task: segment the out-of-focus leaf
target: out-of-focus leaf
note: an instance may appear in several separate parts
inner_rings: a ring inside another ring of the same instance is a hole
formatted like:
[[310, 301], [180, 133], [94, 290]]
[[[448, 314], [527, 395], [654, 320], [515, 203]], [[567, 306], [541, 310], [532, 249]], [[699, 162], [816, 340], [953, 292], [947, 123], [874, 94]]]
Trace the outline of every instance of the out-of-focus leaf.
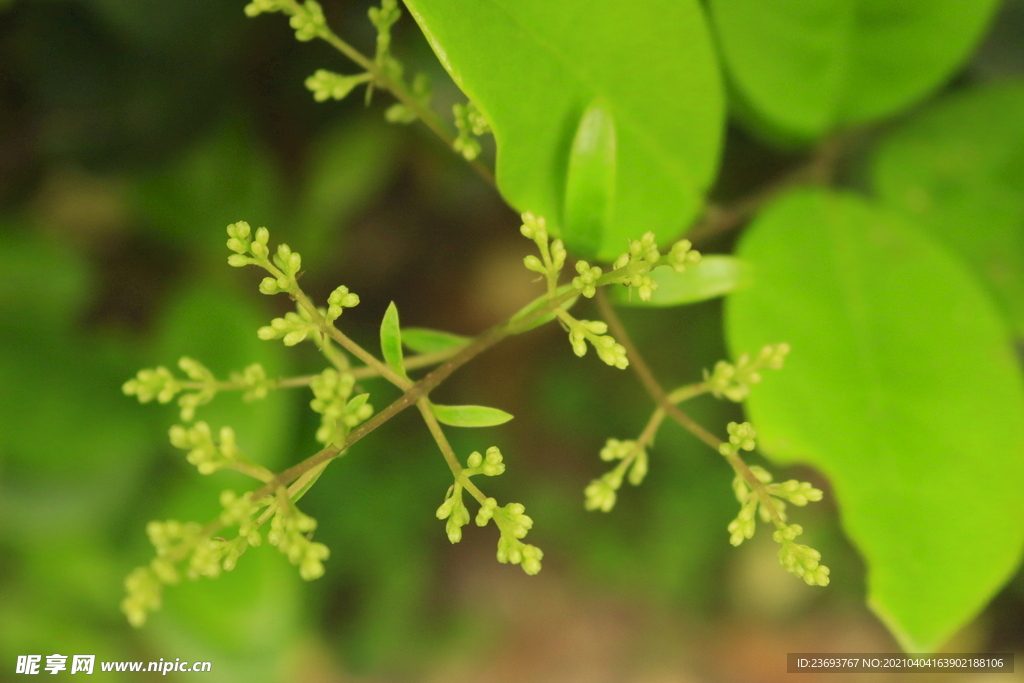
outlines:
[[699, 3], [694, 0], [639, 0], [628, 4], [612, 0], [483, 0], [468, 3], [451, 0], [410, 0], [407, 5], [447, 71], [487, 118], [497, 143], [497, 183], [504, 197], [515, 209], [544, 215], [556, 233], [564, 224], [564, 199], [573, 137], [588, 106], [602, 96], [615, 123], [618, 171], [612, 224], [603, 232], [598, 253], [601, 259], [615, 259], [628, 238], [636, 239], [651, 229], [662, 242], [680, 234], [702, 205], [702, 196], [716, 174], [724, 119], [723, 98], [713, 50]]
[[893, 114], [920, 98], [948, 78], [961, 65], [981, 35], [998, 4], [997, 0], [900, 0], [817, 0], [798, 2], [763, 2], [759, 0], [710, 0], [710, 11], [723, 58], [743, 110], [756, 129], [778, 138], [806, 141], [815, 139], [835, 128], [859, 124]]
[[644, 302], [631, 289], [617, 286], [610, 289], [612, 301], [620, 305], [643, 307], [666, 307], [694, 303], [725, 295], [751, 284], [753, 280], [753, 270], [748, 262], [731, 256], [711, 255], [703, 257], [699, 263], [689, 267], [681, 274], [668, 267], [656, 268], [650, 275], [659, 286], [652, 294], [650, 301]]
[[[199, 282], [179, 293], [163, 313], [155, 365], [164, 365], [179, 377], [184, 374], [177, 367], [178, 359], [186, 355], [202, 363], [221, 379], [254, 363], [262, 363], [268, 377], [286, 376], [290, 364], [281, 342], [259, 340], [255, 331], [268, 322], [269, 314], [261, 308], [256, 294], [241, 293], [225, 283]], [[288, 458], [287, 447], [291, 439], [294, 422], [295, 394], [290, 390], [270, 391], [266, 398], [250, 402], [242, 401], [240, 392], [222, 392], [210, 403], [197, 408], [196, 419], [207, 421], [215, 431], [225, 424], [236, 430], [239, 448], [250, 458], [272, 469]], [[134, 410], [154, 410], [153, 404], [135, 406]], [[178, 422], [176, 411], [172, 419]], [[125, 402], [136, 399], [124, 397]]]
[[470, 340], [470, 338], [455, 334], [426, 328], [406, 328], [401, 331], [402, 343], [412, 351], [423, 354], [441, 352], [446, 351], [466, 345]]
[[430, 407], [432, 412], [439, 422], [450, 426], [461, 427], [487, 427], [503, 424], [514, 418], [511, 414], [495, 408], [471, 405], [442, 405], [431, 403]]
[[912, 217], [970, 264], [1000, 303], [1017, 335], [1024, 336], [1024, 157], [1024, 82], [1018, 81], [965, 90], [929, 107], [894, 131], [882, 145], [873, 168], [874, 186], [881, 200]]
[[730, 297], [727, 308], [727, 332], [731, 347], [738, 351], [784, 341], [793, 347], [784, 369], [755, 389], [747, 406], [764, 452], [780, 463], [807, 461], [827, 473], [833, 485], [845, 529], [868, 563], [869, 604], [909, 652], [931, 652], [976, 615], [1017, 568], [1024, 543], [1024, 502], [1018, 486], [1024, 475], [1024, 385], [1001, 315], [963, 264], [898, 215], [872, 207], [854, 196], [801, 190], [783, 197], [767, 209], [743, 237], [738, 253], [757, 268], [757, 284]]
[[199, 247], [203, 254], [225, 254], [225, 225], [244, 219], [254, 226], [268, 226], [274, 235], [280, 236], [281, 197], [280, 180], [268, 154], [241, 123], [232, 121], [226, 123], [167, 167], [159, 169], [139, 183], [137, 201], [142, 214], [160, 234], [180, 244]]
[[390, 368], [403, 377], [408, 377], [403, 364], [403, 358], [401, 332], [398, 313], [395, 303], [391, 302], [383, 317], [380, 329], [380, 337], [382, 353], [386, 362]]
[[39, 326], [48, 330], [55, 328], [67, 329], [73, 327], [92, 297], [94, 288], [93, 273], [82, 255], [59, 241], [47, 238], [37, 232], [21, 229], [10, 219], [0, 218], [0, 325], [0, 329], [10, 327]]
[[303, 255], [304, 262], [311, 266], [330, 262], [337, 258], [337, 232], [384, 184], [393, 173], [395, 158], [395, 128], [375, 119], [371, 120], [347, 121], [329, 131], [311, 143], [311, 158], [301, 196], [296, 209], [296, 235], [291, 240]]

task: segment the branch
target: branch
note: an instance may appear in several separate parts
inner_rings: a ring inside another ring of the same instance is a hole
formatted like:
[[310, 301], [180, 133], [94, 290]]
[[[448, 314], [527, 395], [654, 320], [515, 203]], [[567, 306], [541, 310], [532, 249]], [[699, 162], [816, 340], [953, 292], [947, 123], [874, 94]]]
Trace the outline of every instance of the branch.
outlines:
[[[595, 298], [600, 311], [614, 337], [625, 347], [630, 364], [646, 389], [660, 409], [684, 428], [721, 454], [720, 448], [724, 442], [707, 430], [672, 402], [658, 383], [646, 362], [639, 353], [603, 291], [599, 289]], [[738, 455], [723, 455], [736, 473], [741, 476], [756, 493], [777, 526], [785, 524], [765, 486]]]

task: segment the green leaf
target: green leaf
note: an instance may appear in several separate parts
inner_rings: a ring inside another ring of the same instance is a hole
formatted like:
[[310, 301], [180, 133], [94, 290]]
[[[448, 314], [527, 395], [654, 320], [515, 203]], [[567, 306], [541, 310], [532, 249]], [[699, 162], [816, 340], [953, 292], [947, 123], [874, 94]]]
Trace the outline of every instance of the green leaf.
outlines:
[[689, 266], [682, 275], [668, 267], [658, 267], [650, 275], [658, 285], [649, 302], [644, 302], [629, 288], [615, 286], [610, 289], [610, 296], [617, 305], [645, 307], [666, 307], [694, 303], [725, 295], [751, 284], [753, 280], [753, 270], [749, 262], [730, 256], [713, 255], [705, 256], [694, 266]]
[[0, 319], [3, 327], [20, 326], [69, 329], [74, 328], [96, 289], [92, 270], [84, 257], [61, 241], [45, 236], [42, 231], [25, 229], [8, 216], [0, 220], [0, 269], [3, 273], [0, 283]]
[[611, 260], [623, 250], [627, 238], [637, 239], [651, 229], [662, 243], [680, 234], [701, 207], [703, 193], [715, 178], [721, 144], [724, 114], [721, 86], [711, 43], [699, 3], [695, 0], [638, 0], [627, 4], [616, 0], [481, 0], [470, 2], [451, 0], [408, 0], [407, 5], [450, 75], [489, 120], [497, 145], [496, 177], [501, 194], [515, 209], [544, 215], [554, 232], [565, 226], [567, 176], [574, 136], [587, 108], [600, 96], [615, 124], [618, 173], [614, 199], [615, 216], [600, 240], [599, 258]]
[[464, 427], [488, 427], [503, 424], [514, 418], [511, 414], [495, 408], [471, 405], [450, 406], [430, 403], [431, 410], [438, 421], [449, 426]]
[[393, 300], [386, 311], [380, 327], [380, 337], [382, 353], [386, 362], [390, 368], [403, 377], [408, 377], [403, 364], [402, 339], [397, 308]]
[[[743, 237], [738, 254], [757, 268], [757, 284], [730, 297], [726, 310], [729, 345], [738, 352], [785, 340], [793, 347], [784, 370], [757, 387], [747, 405], [764, 452], [778, 463], [809, 462], [829, 475], [841, 510], [844, 528], [867, 561], [869, 604], [909, 652], [932, 652], [975, 616], [1017, 569], [1024, 543], [1024, 500], [1019, 491], [1024, 472], [1024, 392], [1020, 368], [997, 310], [962, 263], [906, 221], [850, 195], [805, 191], [790, 193], [767, 209]], [[842, 568], [834, 568], [834, 580], [842, 581]]]
[[469, 342], [470, 338], [455, 334], [426, 328], [417, 328], [406, 328], [402, 330], [402, 343], [411, 350], [420, 354], [443, 352], [463, 346]]
[[923, 227], [963, 258], [973, 269], [1001, 305], [1018, 337], [1024, 336], [1024, 201], [1020, 200], [1024, 193], [1024, 82], [1018, 81], [967, 90], [936, 103], [895, 130], [885, 141], [876, 158], [873, 170], [874, 188], [883, 202], [913, 217]]
[[822, 0], [780, 3], [757, 0], [710, 0], [711, 15], [724, 61], [746, 119], [771, 137], [801, 141], [813, 140], [836, 128], [863, 123], [896, 113], [940, 85], [962, 65], [986, 27], [999, 2], [995, 0], [901, 0]]
[[[288, 236], [288, 243], [301, 247], [303, 262], [311, 272], [336, 258], [341, 246], [340, 234], [356, 213], [379, 193], [393, 173], [397, 156], [394, 151], [397, 138], [395, 129], [379, 121], [379, 112], [372, 117], [355, 121], [347, 119], [314, 139], [310, 145], [310, 159], [296, 208], [294, 223], [296, 227], [294, 236]], [[277, 239], [277, 228], [270, 226], [273, 231]]]
[[604, 233], [612, 223], [616, 183], [616, 134], [614, 117], [606, 101], [598, 97], [586, 110], [577, 129], [570, 154], [566, 185], [564, 227], [562, 233], [568, 247], [584, 256], [594, 257], [600, 249]]
[[[245, 219], [255, 226], [267, 225], [273, 227], [281, 223], [283, 201], [281, 190], [283, 186], [270, 155], [246, 126], [236, 121], [227, 121], [215, 131], [169, 164], [152, 172], [139, 182], [135, 200], [146, 221], [160, 236], [186, 246], [199, 246], [201, 255], [216, 254], [217, 263], [222, 262], [224, 225]], [[274, 236], [281, 238], [278, 230]]]

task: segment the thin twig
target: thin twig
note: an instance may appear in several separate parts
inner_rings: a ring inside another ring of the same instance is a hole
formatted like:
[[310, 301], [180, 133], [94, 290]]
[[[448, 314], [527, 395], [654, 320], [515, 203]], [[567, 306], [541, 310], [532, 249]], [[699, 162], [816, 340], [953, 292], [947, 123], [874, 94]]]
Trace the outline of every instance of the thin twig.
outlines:
[[801, 184], [829, 185], [835, 174], [835, 169], [843, 151], [858, 132], [851, 132], [844, 135], [830, 137], [819, 144], [806, 163], [756, 191], [725, 207], [719, 205], [709, 204], [701, 221], [685, 235], [695, 245], [705, 244], [742, 226], [763, 207], [788, 189]]

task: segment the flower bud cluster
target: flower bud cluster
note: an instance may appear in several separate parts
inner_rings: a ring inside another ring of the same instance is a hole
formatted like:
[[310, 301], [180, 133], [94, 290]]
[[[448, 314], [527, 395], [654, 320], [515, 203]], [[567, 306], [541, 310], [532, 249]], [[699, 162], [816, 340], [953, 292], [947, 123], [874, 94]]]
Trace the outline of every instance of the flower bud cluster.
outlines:
[[[192, 547], [202, 538], [202, 526], [194, 522], [182, 523], [176, 520], [169, 520], [162, 522], [154, 520], [147, 523], [146, 532], [148, 537], [156, 552], [157, 560], [166, 560], [181, 547]], [[168, 562], [169, 567], [154, 567], [156, 574], [163, 583], [175, 583], [179, 580], [172, 564]]]
[[170, 442], [177, 448], [189, 451], [187, 458], [188, 462], [196, 466], [200, 474], [209, 474], [228, 465], [238, 457], [238, 451], [235, 441], [235, 432], [230, 426], [221, 427], [218, 437], [219, 444], [214, 442], [209, 424], [202, 420], [189, 428], [181, 425], [174, 425], [169, 429]]
[[446, 533], [450, 543], [455, 544], [462, 540], [462, 528], [470, 521], [470, 515], [463, 501], [462, 494], [463, 488], [461, 484], [457, 482], [449, 488], [445, 500], [435, 513], [438, 520], [447, 520], [446, 527]]
[[271, 13], [281, 11], [286, 11], [289, 6], [287, 0], [252, 0], [249, 4], [245, 6], [244, 11], [247, 16], [254, 17], [262, 13]]
[[305, 80], [305, 87], [313, 93], [315, 101], [323, 102], [329, 99], [342, 100], [357, 86], [370, 80], [371, 76], [367, 73], [351, 75], [340, 74], [324, 69], [319, 69]]
[[391, 28], [401, 16], [401, 11], [398, 7], [397, 0], [382, 0], [380, 7], [371, 7], [368, 12], [369, 19], [377, 30], [376, 61], [379, 63], [389, 55], [391, 36]]
[[148, 613], [159, 610], [161, 605], [162, 589], [162, 584], [150, 567], [136, 567], [126, 578], [124, 582], [126, 596], [122, 601], [120, 606], [132, 626], [137, 628], [144, 625], [148, 617]]
[[[641, 301], [648, 301], [659, 286], [649, 274], [658, 265], [662, 257], [653, 232], [648, 231], [638, 240], [631, 240], [628, 251], [621, 254], [613, 264], [614, 271], [624, 271], [610, 281], [629, 287], [636, 287]], [[675, 243], [666, 256], [665, 262], [679, 273], [685, 272], [686, 266], [700, 262], [700, 253], [691, 249], [692, 245], [687, 239]]]
[[214, 374], [199, 362], [188, 357], [182, 357], [179, 361], [178, 365], [191, 379], [202, 383], [203, 387], [197, 391], [183, 394], [178, 400], [180, 408], [180, 417], [182, 421], [190, 422], [194, 419], [196, 408], [211, 401], [217, 392], [217, 383]]
[[136, 395], [140, 403], [147, 403], [155, 399], [162, 403], [168, 403], [182, 390], [181, 386], [166, 367], [160, 366], [152, 369], [143, 369], [138, 372], [135, 378], [130, 379], [122, 385], [122, 390], [125, 395]]
[[257, 362], [248, 366], [242, 372], [232, 372], [230, 378], [232, 382], [241, 386], [243, 390], [242, 399], [247, 402], [265, 398], [269, 390], [275, 386], [275, 381], [267, 378], [266, 372], [262, 365]]
[[542, 216], [537, 216], [531, 212], [525, 212], [521, 216], [523, 222], [520, 229], [521, 234], [525, 237], [532, 240], [537, 246], [542, 258], [530, 254], [524, 258], [524, 264], [527, 269], [544, 275], [553, 289], [557, 282], [558, 277], [565, 263], [567, 253], [562, 240], [558, 238], [549, 244], [549, 234], [546, 228], [546, 219]]
[[764, 346], [753, 360], [748, 353], [742, 354], [734, 365], [723, 360], [716, 363], [714, 370], [710, 373], [704, 369], [704, 380], [710, 392], [717, 398], [724, 397], [735, 402], [740, 402], [749, 396], [751, 386], [760, 382], [762, 377], [759, 371], [765, 368], [774, 369], [781, 369], [791, 346], [785, 343]]
[[525, 507], [517, 503], [511, 503], [503, 507], [496, 507], [491, 514], [500, 531], [500, 536], [497, 549], [497, 560], [502, 563], [519, 564], [527, 575], [536, 575], [541, 569], [541, 561], [543, 557], [543, 551], [537, 547], [521, 542], [533, 525], [533, 520], [525, 514]]
[[241, 267], [252, 264], [261, 265], [266, 262], [269, 254], [269, 249], [267, 245], [269, 240], [269, 231], [264, 227], [258, 228], [252, 236], [250, 225], [244, 221], [240, 221], [227, 226], [227, 231], [229, 238], [227, 242], [227, 247], [234, 252], [228, 259], [229, 265], [233, 267]]
[[685, 272], [688, 266], [695, 265], [701, 261], [701, 254], [692, 248], [692, 244], [689, 240], [683, 239], [673, 244], [670, 250], [666, 256], [666, 261], [677, 273], [681, 274]]
[[613, 270], [625, 269], [626, 273], [616, 278], [614, 282], [630, 287], [637, 287], [641, 301], [649, 301], [653, 292], [657, 289], [658, 285], [649, 274], [661, 257], [653, 231], [648, 231], [638, 240], [631, 240], [628, 251], [621, 254], [613, 264]]
[[803, 532], [803, 528], [797, 524], [791, 525], [782, 525], [773, 535], [774, 540], [782, 545], [778, 554], [780, 565], [789, 572], [802, 579], [809, 585], [827, 586], [830, 581], [830, 571], [827, 566], [820, 564], [821, 556], [820, 552], [806, 545], [795, 543], [794, 539]]
[[648, 454], [646, 448], [635, 440], [608, 439], [604, 447], [600, 452], [600, 458], [605, 461], [621, 460], [614, 469], [604, 474], [601, 478], [592, 480], [585, 490], [585, 509], [590, 511], [597, 510], [609, 513], [617, 501], [617, 492], [621, 487], [624, 475], [628, 468], [628, 481], [635, 486], [641, 484], [648, 471]]
[[290, 25], [295, 31], [297, 40], [304, 42], [320, 37], [328, 37], [330, 33], [320, 4], [314, 0], [306, 0], [301, 4], [295, 3], [291, 13]]
[[342, 315], [344, 309], [356, 307], [360, 302], [359, 296], [350, 292], [346, 286], [339, 286], [329, 295], [328, 300], [329, 305], [326, 318], [328, 322], [332, 322]]
[[477, 157], [481, 150], [480, 142], [475, 138], [491, 130], [485, 118], [474, 103], [470, 102], [466, 105], [458, 104], [453, 105], [453, 112], [458, 135], [453, 144], [453, 148], [465, 158], [471, 161]]
[[578, 260], [575, 266], [578, 276], [573, 278], [572, 283], [573, 287], [581, 292], [584, 297], [591, 298], [596, 294], [596, 288], [597, 282], [603, 273], [602, 269], [598, 266], [591, 266], [586, 260]]
[[823, 497], [823, 491], [814, 487], [808, 482], [800, 482], [796, 480], [789, 480], [782, 483], [768, 485], [766, 488], [771, 495], [785, 499], [797, 506], [805, 506], [809, 502], [815, 502], [820, 501]]
[[307, 581], [313, 580], [323, 575], [324, 571], [323, 561], [329, 557], [330, 552], [326, 545], [312, 541], [311, 537], [317, 526], [316, 520], [300, 511], [289, 502], [284, 510], [280, 504], [271, 522], [271, 528], [267, 536], [268, 543], [275, 546], [286, 555], [291, 563], [299, 567], [300, 576]]
[[230, 490], [226, 490], [221, 493], [219, 500], [223, 510], [219, 517], [220, 522], [227, 526], [239, 526], [239, 537], [244, 538], [250, 546], [259, 546], [263, 540], [254, 517], [257, 512], [270, 501], [266, 501], [261, 504], [254, 503], [251, 498], [251, 491], [240, 497]]
[[734, 422], [730, 422], [727, 427], [729, 438], [728, 442], [723, 443], [718, 447], [722, 455], [728, 456], [737, 454], [741, 450], [752, 451], [756, 445], [756, 432], [753, 427], [749, 422], [738, 423]]
[[738, 546], [745, 540], [750, 538], [754, 535], [756, 528], [755, 514], [758, 506], [758, 501], [756, 497], [750, 496], [746, 501], [742, 503], [740, 511], [736, 519], [732, 520], [728, 525], [727, 529], [730, 534], [730, 544], [734, 546]]
[[587, 347], [585, 341], [589, 341], [595, 349], [600, 359], [608, 365], [622, 369], [626, 368], [629, 364], [625, 347], [617, 343], [613, 337], [606, 335], [607, 329], [607, 324], [601, 321], [578, 320], [567, 315], [561, 319], [567, 322], [569, 329], [569, 339], [575, 354], [580, 357], [586, 355]]
[[477, 474], [483, 474], [486, 476], [497, 476], [505, 472], [505, 467], [502, 454], [498, 448], [492, 446], [486, 450], [486, 455], [482, 457], [479, 452], [474, 451], [467, 459], [468, 468], [463, 470], [463, 474], [468, 477]]
[[340, 373], [332, 368], [328, 368], [313, 380], [310, 385], [315, 397], [310, 404], [313, 410], [322, 415], [321, 425], [316, 434], [317, 440], [326, 445], [343, 443], [349, 431], [369, 418], [373, 413], [373, 408], [367, 401], [369, 394], [361, 394], [351, 397], [355, 379], [350, 373]]
[[276, 318], [272, 320], [270, 325], [259, 328], [257, 334], [260, 339], [267, 340], [282, 338], [283, 343], [287, 346], [293, 346], [299, 343], [312, 333], [314, 336], [319, 333], [319, 327], [310, 314], [305, 308], [299, 307], [296, 312], [287, 312], [283, 318]]
[[[475, 519], [477, 526], [484, 527], [493, 519], [500, 530], [497, 554], [498, 562], [520, 564], [526, 573], [532, 575], [540, 571], [543, 554], [540, 548], [521, 542], [533, 524], [533, 520], [525, 514], [525, 507], [517, 502], [499, 507], [494, 497], [483, 498]], [[447, 491], [445, 500], [435, 513], [438, 519], [447, 520], [446, 531], [449, 541], [454, 544], [462, 539], [462, 527], [470, 522], [470, 514], [463, 501], [463, 491], [470, 477], [480, 474], [487, 476], [498, 476], [505, 471], [502, 454], [497, 447], [489, 447], [484, 455], [475, 450], [467, 459], [467, 467], [463, 469], [453, 485]], [[472, 488], [479, 501], [480, 491]]]

